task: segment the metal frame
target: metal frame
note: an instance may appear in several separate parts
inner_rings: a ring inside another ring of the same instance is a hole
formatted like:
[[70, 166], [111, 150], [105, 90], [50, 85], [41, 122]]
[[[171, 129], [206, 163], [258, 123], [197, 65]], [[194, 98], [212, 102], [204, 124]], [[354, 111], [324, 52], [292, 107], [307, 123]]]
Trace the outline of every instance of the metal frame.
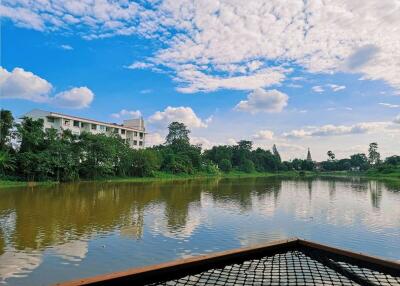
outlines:
[[[297, 249], [301, 249], [305, 251], [313, 258], [330, 268], [352, 280], [362, 285], [374, 285], [364, 279], [345, 269], [337, 263], [333, 262], [326, 258], [333, 255], [348, 263], [354, 264], [374, 270], [396, 276], [400, 276], [400, 263], [342, 249], [333, 247], [297, 238], [276, 241], [261, 245], [250, 247], [237, 249], [206, 255], [199, 256], [143, 267], [91, 277], [63, 283], [54, 284], [60, 286], [106, 285], [143, 285], [156, 282], [172, 280], [184, 276], [198, 273], [230, 264], [239, 263], [251, 259], [253, 259]], [[316, 252], [323, 253], [325, 258], [312, 254]]]

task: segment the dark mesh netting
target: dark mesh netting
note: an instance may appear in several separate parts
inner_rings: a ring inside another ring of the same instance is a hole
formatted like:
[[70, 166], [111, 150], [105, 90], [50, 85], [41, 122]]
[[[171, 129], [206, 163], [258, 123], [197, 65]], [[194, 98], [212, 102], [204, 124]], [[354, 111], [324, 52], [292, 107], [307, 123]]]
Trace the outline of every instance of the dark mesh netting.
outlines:
[[221, 268], [216, 268], [196, 274], [186, 276], [173, 280], [154, 283], [149, 285], [259, 285], [400, 285], [400, 273], [393, 273], [387, 274], [361, 266], [351, 264], [347, 261], [342, 261], [339, 256], [325, 255], [314, 250], [300, 249], [285, 252], [250, 260], [235, 264], [228, 265]]

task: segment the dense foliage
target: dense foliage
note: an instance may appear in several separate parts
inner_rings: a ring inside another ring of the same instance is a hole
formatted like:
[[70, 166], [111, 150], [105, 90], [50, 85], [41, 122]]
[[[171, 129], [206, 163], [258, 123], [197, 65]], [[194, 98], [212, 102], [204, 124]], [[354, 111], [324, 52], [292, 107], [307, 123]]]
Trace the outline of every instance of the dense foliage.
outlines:
[[316, 163], [311, 160], [296, 159], [289, 161], [282, 161], [277, 146], [273, 146], [272, 151], [254, 147], [251, 141], [243, 140], [234, 145], [225, 145], [215, 146], [208, 150], [202, 150], [201, 146], [190, 144], [190, 131], [183, 123], [173, 122], [169, 125], [165, 143], [161, 145], [139, 150], [131, 149], [118, 134], [110, 135], [83, 133], [77, 136], [66, 130], [61, 133], [54, 129], [43, 130], [43, 120], [34, 120], [30, 118], [23, 119], [21, 123], [15, 123], [11, 112], [6, 110], [0, 110], [0, 177], [39, 181], [44, 180], [69, 181], [81, 179], [89, 179], [111, 177], [148, 177], [153, 176], [158, 172], [162, 172], [174, 174], [192, 174], [201, 173], [215, 174], [222, 172], [240, 171], [250, 173], [256, 172], [299, 171], [364, 171], [389, 173], [400, 169], [400, 156], [393, 156], [381, 161], [377, 143], [370, 143], [369, 155], [361, 154], [354, 154], [349, 158], [337, 160], [332, 150], [327, 152], [328, 160]]

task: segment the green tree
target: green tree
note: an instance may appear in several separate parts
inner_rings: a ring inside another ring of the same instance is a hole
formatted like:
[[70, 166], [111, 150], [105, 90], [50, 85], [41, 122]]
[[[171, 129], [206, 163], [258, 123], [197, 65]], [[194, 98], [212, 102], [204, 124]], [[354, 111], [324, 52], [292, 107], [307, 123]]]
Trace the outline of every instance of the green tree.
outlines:
[[255, 169], [260, 172], [273, 172], [278, 170], [279, 168], [280, 162], [279, 162], [277, 157], [272, 154], [269, 150], [265, 150], [261, 148], [257, 148], [256, 150], [252, 151], [251, 155], [251, 159], [255, 166]]
[[274, 144], [272, 148], [272, 152], [274, 156], [275, 156], [279, 163], [281, 163], [281, 157], [279, 153], [275, 144]]
[[130, 150], [130, 154], [131, 158], [130, 159], [131, 169], [129, 175], [133, 176], [144, 177], [149, 177], [154, 176], [155, 172], [159, 169], [161, 164], [160, 159], [158, 152], [152, 149], [145, 149], [143, 150]]
[[232, 169], [232, 165], [230, 160], [228, 159], [222, 159], [219, 164], [219, 166], [218, 164], [220, 170], [227, 173], [231, 171]]
[[369, 144], [368, 155], [368, 159], [370, 164], [372, 165], [379, 164], [380, 162], [380, 154], [378, 151], [378, 143], [374, 142]]
[[13, 154], [8, 151], [6, 151], [0, 150], [0, 175], [4, 175], [13, 174], [13, 173], [16, 169], [16, 160]]
[[230, 161], [231, 165], [232, 165], [233, 148], [234, 147], [225, 145], [221, 145], [219, 146], [214, 146], [210, 149], [204, 151], [204, 158], [208, 159], [219, 165], [221, 161], [225, 159]]
[[177, 144], [189, 144], [189, 138], [190, 130], [186, 127], [184, 123], [177, 122], [173, 122], [169, 124], [168, 129], [168, 134], [166, 137], [166, 144], [168, 145]]
[[335, 155], [330, 149], [327, 153], [328, 156], [330, 160], [334, 161], [335, 159]]
[[29, 180], [45, 180], [52, 177], [51, 157], [46, 150], [47, 147], [45, 143], [45, 134], [43, 130], [43, 119], [35, 120], [31, 118], [24, 118], [21, 124], [17, 124], [17, 137], [20, 143], [19, 151], [16, 157], [19, 174]]
[[354, 154], [350, 156], [350, 162], [352, 167], [357, 168], [361, 170], [367, 170], [369, 165], [367, 156], [366, 155], [362, 153], [357, 153], [359, 154]]
[[393, 156], [387, 157], [385, 160], [385, 164], [394, 165], [394, 166], [399, 165], [400, 165], [400, 156], [394, 155]]
[[252, 142], [247, 140], [242, 140], [238, 142], [238, 144], [233, 148], [232, 165], [235, 166], [239, 166], [243, 165], [244, 161], [250, 159], [251, 155], [252, 146]]
[[1, 109], [0, 112], [0, 150], [6, 150], [10, 148], [8, 145], [10, 143], [11, 139], [11, 133], [14, 123], [14, 119], [11, 112], [7, 110]]
[[44, 122], [43, 119], [33, 120], [35, 119], [29, 118], [24, 118], [21, 124], [17, 125], [18, 137], [20, 144], [20, 153], [27, 152], [34, 152], [43, 150], [45, 147], [44, 142], [45, 134], [43, 130], [43, 126]]
[[80, 160], [81, 162], [79, 171], [81, 176], [88, 178], [93, 178], [116, 175], [118, 170], [120, 169], [120, 165], [124, 157], [123, 154], [127, 152], [128, 148], [127, 144], [118, 136], [120, 135], [109, 136], [102, 134], [92, 134], [85, 132], [80, 135], [79, 140], [82, 147]]
[[240, 167], [241, 171], [248, 173], [251, 173], [255, 171], [255, 167], [253, 162], [251, 160], [247, 159], [245, 159]]
[[53, 179], [60, 181], [69, 181], [74, 180], [79, 178], [79, 173], [80, 155], [80, 149], [79, 145], [77, 141], [77, 136], [72, 134], [71, 130], [64, 130], [61, 134], [57, 132], [57, 130], [52, 128], [45, 131], [45, 142], [46, 148], [45, 152], [48, 154], [51, 166]]

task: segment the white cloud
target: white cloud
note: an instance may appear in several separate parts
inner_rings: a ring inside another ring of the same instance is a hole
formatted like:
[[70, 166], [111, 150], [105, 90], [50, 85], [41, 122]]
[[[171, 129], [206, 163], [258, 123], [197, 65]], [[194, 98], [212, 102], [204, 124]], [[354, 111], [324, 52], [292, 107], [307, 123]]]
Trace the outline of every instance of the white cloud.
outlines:
[[173, 107], [169, 106], [163, 111], [158, 111], [148, 118], [148, 122], [158, 127], [166, 127], [170, 123], [176, 121], [183, 123], [190, 128], [207, 128], [207, 123], [196, 115], [192, 108], [188, 107]]
[[149, 18], [151, 11], [147, 11], [137, 3], [124, 1], [79, 1], [75, 0], [69, 1], [58, 0], [38, 1], [12, 0], [3, 0], [0, 6], [0, 17], [8, 18], [18, 26], [29, 28], [41, 31], [48, 31], [67, 30], [75, 28], [79, 34], [88, 39], [109, 37], [117, 35], [123, 35], [140, 34], [145, 35], [149, 32], [155, 30], [156, 26], [152, 27], [149, 21], [142, 27], [141, 22]]
[[150, 63], [142, 62], [135, 62], [133, 63], [130, 65], [125, 67], [127, 68], [130, 69], [143, 69], [150, 68], [154, 67], [154, 64]]
[[29, 100], [30, 101], [55, 105], [67, 108], [74, 108], [79, 109], [88, 107], [94, 99], [94, 94], [88, 87], [74, 87], [69, 90], [58, 93], [51, 97], [51, 93], [53, 89], [52, 85], [44, 79], [32, 73], [21, 68], [15, 68], [10, 72], [0, 66], [0, 98]]
[[111, 117], [119, 119], [120, 118], [137, 118], [141, 116], [141, 112], [138, 110], [129, 110], [123, 109], [116, 113], [111, 114]]
[[64, 44], [59, 47], [65, 50], [73, 50], [73, 47], [69, 45]]
[[378, 104], [389, 108], [399, 108], [400, 106], [400, 105], [387, 103], [380, 103]]
[[183, 93], [206, 92], [214, 91], [220, 89], [249, 90], [270, 86], [282, 82], [285, 78], [285, 73], [289, 72], [289, 70], [278, 68], [268, 68], [259, 70], [251, 75], [219, 76], [207, 75], [205, 72], [198, 69], [192, 65], [188, 65], [178, 69], [175, 81], [181, 83], [177, 89], [178, 91]]
[[[44, 1], [4, 0], [0, 6], [0, 16], [11, 19], [16, 25], [42, 31], [73, 30], [87, 39], [137, 34], [147, 37], [153, 37], [161, 41], [161, 47], [151, 60], [155, 64], [169, 68], [183, 85], [178, 88], [184, 92], [211, 91], [219, 88], [236, 89], [254, 89], [280, 83], [285, 74], [276, 70], [279, 75], [271, 76], [267, 71], [287, 63], [299, 66], [310, 73], [328, 73], [341, 72], [362, 73], [364, 79], [385, 81], [400, 90], [400, 45], [398, 28], [400, 24], [400, 7], [397, 0], [370, 0], [305, 1], [301, 0], [281, 1], [254, 0], [245, 5], [240, 1], [221, 0], [215, 1], [171, 0], [142, 2], [112, 1], [73, 1], [51, 0]], [[189, 64], [194, 65], [190, 71], [182, 71], [182, 67]]]
[[286, 85], [287, 87], [296, 88], [301, 88], [304, 86], [297, 84], [290, 83]]
[[[323, 85], [329, 88], [333, 91], [336, 92], [342, 90], [346, 88], [344, 85], [330, 84]], [[318, 85], [317, 86], [313, 86], [312, 89], [315, 92], [319, 93], [323, 93], [325, 90], [324, 86]]]
[[146, 135], [146, 145], [149, 146], [153, 146], [163, 144], [165, 142], [165, 138], [159, 133], [156, 132], [152, 132]]
[[21, 68], [15, 68], [10, 72], [0, 66], [0, 97], [5, 98], [23, 99], [32, 101], [37, 102], [47, 102], [49, 99], [48, 95], [52, 89], [52, 85], [44, 79], [36, 75]]
[[374, 58], [379, 51], [380, 49], [376, 46], [372, 44], [368, 44], [366, 45], [361, 47], [355, 51], [347, 58], [345, 63], [346, 67], [350, 70], [356, 70], [359, 68], [364, 66]]
[[148, 94], [153, 92], [153, 90], [151, 89], [144, 89], [139, 92], [142, 94]]
[[324, 92], [324, 88], [323, 90], [322, 86], [313, 86], [312, 89], [315, 93], [316, 92], [320, 93]]
[[85, 87], [76, 87], [71, 89], [57, 94], [51, 99], [51, 103], [61, 107], [68, 108], [80, 109], [89, 107], [94, 98], [94, 94], [89, 88]]
[[213, 143], [209, 140], [203, 137], [199, 137], [191, 136], [190, 140], [191, 144], [197, 145], [201, 145], [203, 150], [212, 148], [215, 144]]
[[272, 131], [268, 130], [259, 130], [254, 136], [253, 134], [253, 139], [260, 140], [272, 140], [274, 137], [274, 133]]
[[76, 240], [74, 241], [66, 242], [66, 243], [53, 246], [51, 249], [57, 256], [65, 260], [76, 263], [81, 261], [87, 256], [88, 250], [88, 242], [84, 240]]
[[326, 85], [332, 89], [332, 91], [336, 92], [342, 90], [346, 88], [344, 85], [330, 84], [328, 84]]
[[363, 134], [373, 132], [381, 131], [386, 128], [390, 127], [391, 123], [383, 121], [384, 122], [363, 122], [352, 125], [333, 125], [329, 124], [318, 127], [308, 127], [300, 129], [296, 129], [289, 132], [283, 133], [283, 137], [296, 138], [316, 137], [333, 136], [347, 135], [354, 134]]
[[283, 108], [287, 106], [288, 98], [289, 98], [286, 94], [274, 89], [272, 90], [257, 89], [248, 95], [247, 100], [242, 100], [236, 105], [235, 109], [239, 111], [243, 111], [252, 113], [263, 112], [282, 112]]

